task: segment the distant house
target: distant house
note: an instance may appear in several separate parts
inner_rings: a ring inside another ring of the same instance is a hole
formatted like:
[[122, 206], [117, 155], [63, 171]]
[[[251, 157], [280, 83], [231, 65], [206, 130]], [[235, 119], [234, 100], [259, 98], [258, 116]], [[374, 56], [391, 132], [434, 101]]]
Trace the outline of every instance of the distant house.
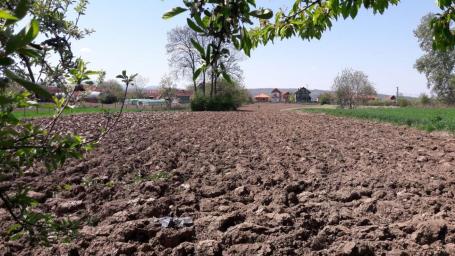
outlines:
[[310, 95], [312, 93], [309, 90], [304, 87], [300, 87], [302, 88], [299, 88], [295, 94], [296, 94], [296, 102], [299, 103], [310, 103], [312, 99]]
[[[186, 104], [190, 103], [193, 92], [188, 90], [184, 90], [178, 89], [176, 91], [176, 102], [182, 104]], [[148, 90], [145, 92], [147, 100], [148, 99], [152, 99], [157, 100], [162, 98], [159, 90]]]
[[272, 90], [271, 95], [272, 93], [271, 100], [274, 103], [278, 103], [282, 101], [282, 93], [279, 89], [275, 88], [276, 89]]
[[147, 99], [160, 99], [160, 94], [159, 90], [146, 90], [145, 93]]
[[257, 102], [269, 102], [271, 101], [271, 97], [270, 96], [263, 93], [260, 94], [255, 96], [254, 99]]
[[179, 103], [182, 104], [186, 104], [190, 103], [193, 92], [188, 90], [177, 90], [176, 93], [176, 97]]

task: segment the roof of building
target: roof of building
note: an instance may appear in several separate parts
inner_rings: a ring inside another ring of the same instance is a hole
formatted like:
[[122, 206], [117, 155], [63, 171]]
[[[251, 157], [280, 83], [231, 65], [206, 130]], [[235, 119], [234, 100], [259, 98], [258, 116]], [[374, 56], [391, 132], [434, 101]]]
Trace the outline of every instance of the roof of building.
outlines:
[[266, 94], [262, 93], [257, 95], [253, 98], [270, 98], [270, 96]]
[[302, 87], [298, 89], [296, 93], [300, 93], [311, 94], [311, 91], [304, 87]]
[[279, 89], [275, 88], [276, 89], [272, 90], [272, 93], [279, 92], [277, 93], [281, 93], [281, 91]]
[[193, 92], [188, 90], [177, 90], [176, 92], [176, 96], [179, 97], [191, 97], [193, 94]]
[[[178, 89], [176, 91], [176, 96], [179, 97], [191, 97], [193, 94], [193, 92], [188, 90], [184, 90]], [[157, 99], [161, 97], [161, 92], [158, 90], [148, 90], [145, 92], [148, 97]]]

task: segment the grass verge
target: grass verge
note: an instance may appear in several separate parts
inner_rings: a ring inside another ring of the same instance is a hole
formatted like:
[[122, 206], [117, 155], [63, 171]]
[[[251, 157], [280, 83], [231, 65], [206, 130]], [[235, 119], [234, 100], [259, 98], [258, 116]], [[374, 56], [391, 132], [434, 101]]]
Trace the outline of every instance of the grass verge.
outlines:
[[408, 126], [413, 127], [431, 132], [432, 131], [447, 131], [455, 133], [455, 108], [425, 108], [408, 107], [404, 108], [372, 108], [350, 109], [317, 109], [313, 108], [309, 109], [302, 109], [301, 111], [313, 113], [323, 113], [337, 116], [373, 120]]
[[[38, 109], [32, 108], [30, 109], [15, 110], [13, 113], [17, 118], [37, 118], [52, 117], [54, 114], [54, 110], [50, 108], [40, 108]], [[107, 111], [111, 113], [119, 112], [119, 108], [112, 108], [90, 107], [76, 107], [76, 108], [64, 110], [63, 115], [89, 114], [103, 113]], [[181, 111], [182, 109], [175, 109], [170, 110], [162, 109], [156, 109], [144, 108], [146, 109], [131, 107], [124, 109], [124, 112], [143, 112], [166, 111]]]

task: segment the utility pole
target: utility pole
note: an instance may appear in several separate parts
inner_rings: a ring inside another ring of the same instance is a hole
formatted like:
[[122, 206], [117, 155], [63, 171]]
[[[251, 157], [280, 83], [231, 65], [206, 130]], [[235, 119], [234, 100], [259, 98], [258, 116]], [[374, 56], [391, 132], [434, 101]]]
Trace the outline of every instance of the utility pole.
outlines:
[[396, 100], [396, 104], [398, 104], [399, 92], [399, 88], [397, 85], [396, 89], [397, 87], [396, 97], [395, 102]]

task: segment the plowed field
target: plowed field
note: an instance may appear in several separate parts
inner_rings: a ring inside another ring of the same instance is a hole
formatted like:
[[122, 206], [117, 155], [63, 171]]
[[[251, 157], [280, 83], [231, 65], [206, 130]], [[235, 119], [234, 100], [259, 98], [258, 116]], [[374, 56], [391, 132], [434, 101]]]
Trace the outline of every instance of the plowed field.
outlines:
[[[104, 141], [82, 161], [70, 161], [66, 167], [51, 174], [36, 170], [29, 170], [24, 177], [14, 183], [3, 182], [2, 186], [13, 186], [26, 183], [42, 203], [40, 207], [59, 216], [69, 216], [82, 222], [78, 239], [68, 244], [55, 245], [49, 248], [29, 245], [26, 240], [8, 241], [3, 233], [0, 243], [0, 255], [455, 255], [455, 136], [440, 134], [431, 134], [409, 128], [317, 114], [277, 110], [294, 107], [283, 105], [255, 105], [238, 112], [214, 113], [167, 112], [125, 114], [116, 130], [108, 135]], [[92, 137], [101, 124], [101, 115], [66, 116], [59, 129], [71, 129]], [[185, 224], [163, 227], [164, 217], [190, 217]], [[12, 223], [5, 211], [0, 209], [0, 226], [3, 230]]]

